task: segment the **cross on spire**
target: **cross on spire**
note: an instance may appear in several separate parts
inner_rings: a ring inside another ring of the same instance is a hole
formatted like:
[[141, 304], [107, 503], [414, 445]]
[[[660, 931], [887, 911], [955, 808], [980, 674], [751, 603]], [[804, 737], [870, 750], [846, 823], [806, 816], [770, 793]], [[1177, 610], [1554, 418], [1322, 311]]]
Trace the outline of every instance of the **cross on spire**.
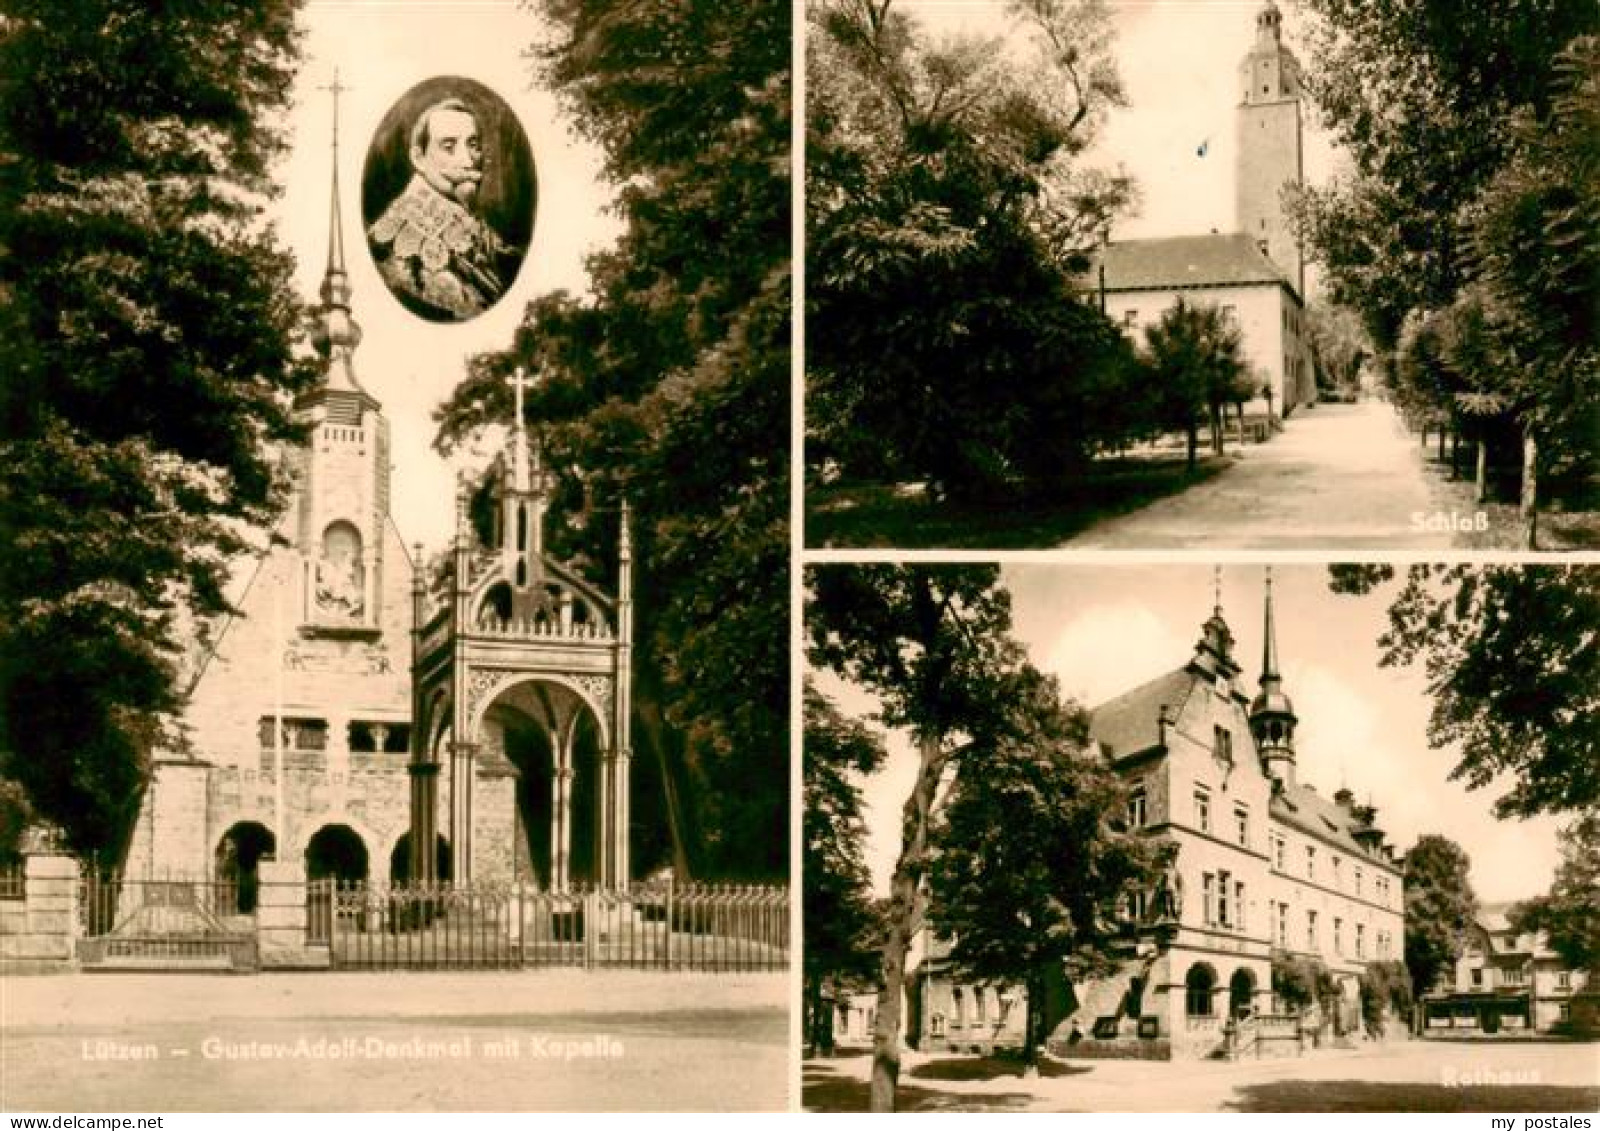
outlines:
[[1222, 567], [1219, 565], [1214, 565], [1214, 608], [1220, 614], [1222, 606]]
[[514, 482], [518, 490], [526, 490], [532, 487], [542, 490], [542, 484], [530, 484], [528, 447], [524, 417], [524, 393], [538, 385], [538, 377], [529, 378], [524, 367], [518, 366], [509, 381], [514, 393], [514, 416], [512, 424], [512, 450]]
[[332, 94], [332, 154], [333, 166], [328, 271], [343, 274], [345, 269], [340, 208], [338, 169], [339, 129], [339, 96], [352, 88], [341, 83], [337, 66], [335, 66], [331, 83], [317, 87]]

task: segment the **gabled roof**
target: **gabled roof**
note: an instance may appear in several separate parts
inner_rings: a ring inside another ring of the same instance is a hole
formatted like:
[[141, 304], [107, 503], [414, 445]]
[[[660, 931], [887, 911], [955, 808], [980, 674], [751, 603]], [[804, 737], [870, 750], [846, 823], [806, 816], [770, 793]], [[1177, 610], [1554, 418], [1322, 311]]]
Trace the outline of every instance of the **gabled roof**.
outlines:
[[1365, 859], [1391, 869], [1398, 869], [1398, 865], [1380, 852], [1375, 853], [1363, 847], [1355, 838], [1355, 831], [1365, 826], [1359, 818], [1332, 800], [1323, 797], [1310, 787], [1297, 783], [1274, 791], [1270, 805], [1271, 817], [1283, 823], [1336, 845], [1354, 857]]
[[1180, 287], [1267, 284], [1291, 287], [1290, 282], [1247, 233], [1214, 234], [1112, 242], [1102, 250], [1101, 259], [1105, 267], [1105, 287], [1107, 291], [1163, 290]]
[[1129, 757], [1160, 743], [1159, 712], [1162, 705], [1170, 706], [1174, 718], [1184, 705], [1198, 678], [1194, 672], [1185, 667], [1158, 677], [1093, 709], [1090, 714], [1090, 739], [1107, 747], [1113, 759]]

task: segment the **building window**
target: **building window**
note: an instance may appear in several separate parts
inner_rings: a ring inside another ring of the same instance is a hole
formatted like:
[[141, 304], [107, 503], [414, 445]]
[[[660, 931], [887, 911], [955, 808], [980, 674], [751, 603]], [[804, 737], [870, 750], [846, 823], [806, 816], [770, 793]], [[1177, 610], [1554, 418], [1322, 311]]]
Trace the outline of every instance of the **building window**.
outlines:
[[981, 1025], [986, 1022], [986, 994], [983, 987], [978, 987], [973, 991], [975, 1015], [975, 1022]]
[[1232, 304], [1223, 304], [1221, 307], [1221, 312], [1223, 319], [1231, 323], [1236, 322], [1237, 316], [1236, 306]]
[[1569, 989], [1571, 984], [1571, 976], [1569, 971], [1565, 970], [1557, 971], [1555, 984], [1558, 989], [1565, 990]]
[[1129, 799], [1128, 806], [1128, 822], [1131, 828], [1138, 828], [1144, 826], [1147, 820], [1147, 795], [1144, 787], [1140, 786], [1134, 789]]
[[[321, 751], [327, 748], [329, 730], [327, 720], [310, 718], [282, 717], [282, 744], [284, 749], [311, 751]], [[274, 715], [261, 716], [258, 722], [258, 736], [262, 749], [274, 749]]]
[[1123, 313], [1123, 324], [1125, 328], [1132, 329], [1137, 326], [1138, 313], [1138, 309], [1129, 309]]
[[1342, 919], [1336, 916], [1333, 920], [1333, 934], [1332, 939], [1334, 954], [1342, 956], [1343, 952], [1342, 947]]
[[1234, 811], [1235, 827], [1237, 844], [1247, 847], [1249, 842], [1249, 818], [1247, 806], [1236, 805]]
[[1274, 868], [1280, 872], [1284, 870], [1285, 866], [1286, 840], [1281, 836], [1274, 834], [1271, 839]]
[[[1214, 757], [1220, 762], [1230, 767], [1233, 763], [1231, 732], [1225, 727], [1218, 725], [1214, 731]], [[1219, 688], [1220, 692], [1225, 695], [1227, 693], [1225, 689]]]
[[1364, 924], [1357, 924], [1355, 927], [1355, 957], [1362, 960], [1365, 956], [1365, 945]]
[[964, 996], [961, 987], [954, 987], [952, 991], [952, 1016], [951, 1023], [953, 1028], [958, 1028], [962, 1026], [964, 1021]]
[[1216, 900], [1215, 877], [1211, 872], [1203, 873], [1202, 882], [1203, 904], [1203, 923], [1207, 926], [1215, 926], [1216, 916]]
[[1308, 880], [1315, 880], [1315, 858], [1316, 850], [1314, 845], [1306, 845], [1306, 876]]
[[1197, 828], [1203, 833], [1210, 833], [1211, 829], [1210, 818], [1210, 800], [1209, 791], [1202, 787], [1198, 787], [1194, 794], [1195, 816]]
[[1216, 976], [1211, 967], [1205, 963], [1200, 963], [1190, 968], [1186, 977], [1186, 1014], [1195, 1017], [1208, 1017], [1212, 1015], [1212, 1002], [1215, 988]]
[[1230, 874], [1226, 872], [1220, 872], [1218, 878], [1218, 901], [1216, 925], [1225, 928], [1231, 926], [1229, 896], [1229, 886]]
[[1246, 930], [1246, 914], [1245, 891], [1243, 882], [1239, 881], [1235, 883], [1234, 898], [1234, 928], [1242, 933]]
[[1503, 970], [1502, 984], [1509, 986], [1521, 986], [1525, 984], [1525, 971], [1519, 967], [1508, 967]]
[[1338, 856], [1334, 854], [1331, 858], [1332, 883], [1335, 890], [1342, 890], [1342, 859]]
[[1308, 909], [1307, 916], [1306, 945], [1308, 950], [1314, 952], [1318, 951], [1317, 922], [1317, 911]]
[[1475, 968], [1470, 971], [1471, 979], [1471, 985], [1475, 988], [1481, 988], [1484, 983], [1484, 972], [1482, 968]]
[[1275, 936], [1279, 947], [1287, 948], [1288, 943], [1287, 936], [1288, 903], [1281, 902], [1276, 905], [1276, 929]]
[[1354, 883], [1354, 892], [1357, 897], [1362, 896], [1363, 878], [1363, 874], [1362, 870], [1359, 866], [1354, 869], [1353, 881]]

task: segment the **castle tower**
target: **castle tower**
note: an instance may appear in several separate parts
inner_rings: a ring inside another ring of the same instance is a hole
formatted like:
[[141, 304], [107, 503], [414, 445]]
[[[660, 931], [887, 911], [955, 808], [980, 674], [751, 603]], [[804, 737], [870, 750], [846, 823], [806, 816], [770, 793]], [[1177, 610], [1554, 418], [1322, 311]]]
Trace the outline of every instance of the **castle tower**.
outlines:
[[1256, 241], [1304, 299], [1304, 266], [1301, 248], [1281, 202], [1284, 185], [1302, 183], [1303, 171], [1301, 108], [1302, 81], [1300, 63], [1281, 40], [1282, 16], [1273, 0], [1266, 0], [1256, 17], [1256, 41], [1239, 66], [1242, 100], [1238, 109], [1238, 134], [1235, 227]]
[[1295, 785], [1295, 762], [1294, 731], [1298, 720], [1291, 702], [1282, 689], [1275, 641], [1270, 568], [1266, 580], [1261, 689], [1250, 708], [1250, 723], [1265, 770], [1269, 777], [1286, 785]]
[[309, 446], [302, 456], [295, 543], [305, 565], [299, 621], [310, 630], [348, 636], [377, 635], [381, 623], [384, 562], [384, 525], [389, 506], [389, 432], [378, 401], [359, 385], [351, 362], [362, 333], [351, 314], [351, 290], [345, 265], [338, 172], [338, 78], [334, 82], [333, 169], [328, 257], [311, 340], [326, 364], [322, 382], [298, 401], [295, 412], [310, 426]]

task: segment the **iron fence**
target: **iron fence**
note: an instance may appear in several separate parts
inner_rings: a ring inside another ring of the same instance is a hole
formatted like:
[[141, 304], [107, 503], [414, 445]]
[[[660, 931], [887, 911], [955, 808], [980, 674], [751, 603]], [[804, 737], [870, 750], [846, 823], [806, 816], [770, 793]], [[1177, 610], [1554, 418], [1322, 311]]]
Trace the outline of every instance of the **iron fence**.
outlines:
[[346, 968], [496, 968], [554, 966], [607, 966], [718, 971], [782, 969], [788, 965], [789, 908], [786, 888], [747, 886], [652, 886], [617, 892], [593, 887], [544, 892], [522, 883], [385, 887], [331, 880], [312, 881], [307, 890], [308, 941], [328, 945], [333, 965]]
[[259, 965], [253, 893], [235, 881], [179, 877], [135, 878], [89, 870], [82, 875], [79, 905], [80, 926], [79, 957], [87, 966], [152, 966], [175, 961], [237, 969], [252, 969]]

